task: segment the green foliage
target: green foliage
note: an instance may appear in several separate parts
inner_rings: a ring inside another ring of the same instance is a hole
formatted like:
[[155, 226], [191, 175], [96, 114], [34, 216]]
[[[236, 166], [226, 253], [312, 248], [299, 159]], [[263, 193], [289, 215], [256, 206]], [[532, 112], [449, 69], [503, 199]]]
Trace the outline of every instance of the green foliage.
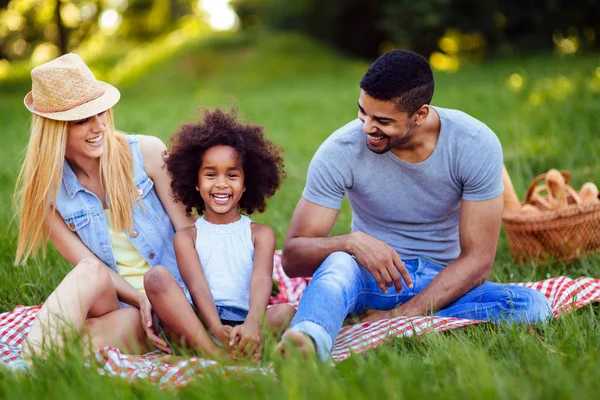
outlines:
[[[33, 65], [37, 65], [66, 52], [73, 51], [89, 39], [102, 34], [109, 37], [112, 41], [126, 39], [130, 41], [147, 41], [166, 34], [177, 28], [178, 21], [193, 13], [195, 1], [190, 0], [7, 0], [0, 3], [0, 59], [21, 60], [32, 58]], [[106, 13], [112, 13], [112, 18], [116, 23], [114, 27], [102, 27], [101, 22]]]
[[561, 36], [577, 38], [580, 47], [597, 48], [600, 25], [596, 17], [600, 12], [600, 3], [595, 0], [575, 2], [564, 0], [541, 2], [533, 0], [492, 0], [484, 2], [473, 0], [435, 0], [423, 1], [401, 0], [334, 0], [325, 2], [316, 0], [287, 1], [283, 0], [235, 0], [233, 4], [241, 18], [244, 27], [253, 26], [260, 20], [268, 28], [297, 30], [317, 38], [345, 52], [362, 57], [373, 57], [390, 47], [397, 46], [410, 48], [427, 56], [438, 49], [438, 41], [448, 29], [452, 29], [471, 34], [480, 34], [484, 39], [481, 50], [506, 53], [535, 51], [552, 49], [554, 40]]
[[[104, 376], [86, 366], [76, 347], [66, 355], [35, 365], [32, 375], [17, 375], [0, 369], [0, 398], [156, 398], [199, 398], [322, 399], [337, 398], [370, 399], [375, 397], [401, 399], [432, 397], [455, 398], [595, 398], [600, 388], [600, 308], [589, 306], [535, 329], [528, 326], [483, 325], [413, 338], [397, 339], [379, 349], [356, 355], [334, 367], [293, 359], [277, 366], [278, 379], [257, 375], [235, 378], [211, 374], [199, 376], [194, 383], [184, 389], [160, 390], [145, 380], [130, 384], [119, 378]], [[265, 125], [266, 134], [283, 147], [288, 177], [282, 189], [270, 200], [267, 212], [255, 218], [274, 227], [281, 248], [294, 208], [304, 186], [307, 167], [319, 144], [333, 131], [355, 117], [359, 81], [369, 64], [335, 55], [324, 46], [296, 35], [258, 36], [225, 36], [189, 43], [163, 63], [152, 64], [151, 72], [125, 86], [119, 85], [123, 96], [115, 110], [117, 128], [128, 132], [155, 135], [166, 141], [180, 123], [200, 118], [199, 107], [230, 107], [235, 100], [242, 119]], [[545, 55], [520, 59], [497, 60], [477, 65], [468, 64], [456, 74], [436, 73], [435, 105], [460, 109], [487, 123], [498, 135], [504, 147], [505, 161], [518, 193], [522, 198], [530, 178], [551, 168], [570, 169], [576, 189], [587, 180], [599, 182], [600, 170], [597, 111], [600, 107], [600, 64], [597, 57], [561, 58]], [[0, 311], [11, 310], [16, 304], [40, 304], [71, 268], [52, 248], [46, 259], [36, 258], [23, 267], [12, 266], [16, 245], [17, 225], [11, 203], [12, 190], [28, 137], [29, 114], [22, 103], [31, 83], [18, 80], [0, 88], [0, 120], [3, 128], [0, 160], [0, 256]], [[545, 265], [539, 268], [515, 266], [511, 261], [506, 236], [502, 234], [491, 279], [504, 282], [539, 280], [551, 276], [600, 276], [600, 257], [596, 255], [571, 264]], [[333, 234], [347, 232], [352, 214], [345, 203]], [[98, 58], [92, 66], [100, 70], [110, 63]], [[521, 85], [514, 85], [513, 74], [519, 74]], [[270, 341], [263, 366], [270, 361]], [[126, 56], [114, 54], [115, 63]]]

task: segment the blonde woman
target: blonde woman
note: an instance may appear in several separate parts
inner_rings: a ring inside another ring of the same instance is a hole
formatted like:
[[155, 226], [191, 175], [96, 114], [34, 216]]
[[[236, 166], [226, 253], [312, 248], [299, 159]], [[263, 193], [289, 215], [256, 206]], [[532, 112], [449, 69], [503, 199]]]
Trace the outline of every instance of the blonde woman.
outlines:
[[155, 137], [125, 135], [114, 130], [112, 109], [120, 97], [119, 90], [97, 79], [77, 54], [67, 54], [32, 70], [32, 90], [25, 98], [25, 105], [32, 113], [31, 135], [15, 191], [20, 219], [20, 227], [15, 263], [23, 264], [41, 248], [45, 251], [46, 239], [50, 240], [65, 260], [75, 266], [48, 298], [39, 312], [23, 347], [23, 358], [27, 360], [36, 355], [42, 355], [50, 342], [61, 348], [63, 331], [66, 327], [90, 338], [93, 349], [111, 345], [131, 353], [140, 353], [151, 349], [149, 341], [162, 350], [169, 352], [167, 344], [153, 333], [150, 304], [143, 290], [143, 276], [152, 266], [163, 265], [181, 282], [172, 246], [174, 231], [193, 224], [194, 220], [186, 216], [184, 206], [173, 201], [170, 194], [170, 180], [162, 164], [163, 143]]

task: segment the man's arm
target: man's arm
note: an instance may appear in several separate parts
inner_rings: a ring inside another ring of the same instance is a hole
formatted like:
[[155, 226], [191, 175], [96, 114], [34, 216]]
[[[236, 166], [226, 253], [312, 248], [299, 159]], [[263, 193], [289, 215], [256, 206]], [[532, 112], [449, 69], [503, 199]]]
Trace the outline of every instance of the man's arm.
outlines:
[[296, 208], [290, 226], [283, 250], [282, 265], [287, 275], [291, 277], [311, 276], [326, 258], [334, 252], [341, 251], [351, 254], [357, 259], [358, 263], [370, 272], [378, 283], [382, 291], [386, 292], [388, 287], [395, 285], [397, 292], [402, 290], [401, 274], [408, 286], [412, 288], [412, 282], [406, 269], [395, 250], [385, 243], [371, 236], [361, 232], [353, 232], [339, 236], [327, 237], [334, 225], [340, 211], [320, 206], [301, 197]]
[[501, 195], [493, 199], [479, 202], [467, 201], [463, 200], [461, 205], [459, 229], [461, 253], [457, 259], [442, 270], [422, 292], [386, 315], [379, 314], [377, 318], [373, 315], [368, 319], [375, 319], [388, 318], [396, 315], [413, 316], [423, 315], [434, 312], [448, 305], [485, 281], [489, 275], [493, 266], [500, 231], [503, 208], [503, 197]]
[[299, 201], [294, 212], [283, 248], [282, 265], [287, 275], [291, 277], [310, 277], [324, 260], [332, 253], [338, 251], [348, 251], [347, 247], [348, 235], [327, 237], [336, 222], [339, 211], [334, 209], [324, 207], [311, 202], [302, 197]]

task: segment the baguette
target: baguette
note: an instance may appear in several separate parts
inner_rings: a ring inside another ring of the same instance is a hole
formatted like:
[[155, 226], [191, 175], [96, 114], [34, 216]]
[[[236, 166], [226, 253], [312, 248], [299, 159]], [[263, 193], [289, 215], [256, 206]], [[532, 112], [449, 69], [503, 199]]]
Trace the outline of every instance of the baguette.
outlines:
[[552, 169], [547, 172], [545, 177], [546, 183], [548, 187], [548, 199], [550, 204], [553, 209], [558, 209], [562, 208], [567, 207], [568, 203], [564, 177], [557, 169]]
[[513, 212], [519, 212], [521, 209], [521, 205], [518, 198], [511, 180], [505, 166], [503, 164], [502, 178], [504, 189], [503, 195], [504, 199], [504, 211]]
[[597, 187], [594, 183], [590, 182], [586, 182], [581, 188], [579, 194], [583, 205], [584, 204], [595, 204], [600, 203], [598, 196], [599, 195], [599, 191]]
[[524, 214], [528, 214], [529, 215], [534, 214], [538, 214], [540, 213], [540, 209], [539, 209], [535, 206], [531, 204], [524, 204], [521, 208], [520, 212]]

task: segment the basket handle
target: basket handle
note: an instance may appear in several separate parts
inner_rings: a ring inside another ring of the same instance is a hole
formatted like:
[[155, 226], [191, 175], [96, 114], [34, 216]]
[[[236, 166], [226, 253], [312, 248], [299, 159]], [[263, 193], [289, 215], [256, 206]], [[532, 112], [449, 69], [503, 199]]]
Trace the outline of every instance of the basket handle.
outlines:
[[[525, 203], [529, 203], [531, 199], [537, 184], [544, 179], [545, 179], [546, 173], [538, 175], [535, 179], [534, 177], [533, 181], [530, 183], [525, 199]], [[560, 170], [560, 172], [563, 177], [565, 181], [565, 185], [567, 185], [571, 177], [571, 175], [569, 171], [564, 170]], [[577, 200], [579, 198], [579, 205], [581, 202], [579, 196], [575, 197], [576, 196], [573, 197]]]
[[578, 206], [582, 205], [582, 201], [580, 196], [578, 192], [573, 188], [569, 185], [566, 185], [566, 189], [568, 193], [572, 196]]

